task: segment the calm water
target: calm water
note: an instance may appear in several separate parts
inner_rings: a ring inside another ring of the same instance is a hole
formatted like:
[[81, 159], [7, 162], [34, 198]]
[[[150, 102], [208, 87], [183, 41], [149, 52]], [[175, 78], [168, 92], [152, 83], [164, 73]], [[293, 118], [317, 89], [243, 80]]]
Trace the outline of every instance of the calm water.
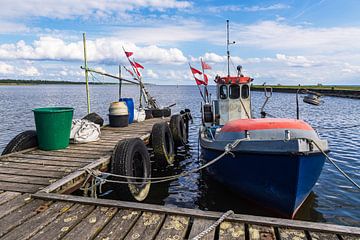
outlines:
[[[18, 133], [25, 130], [34, 128], [32, 108], [48, 106], [71, 106], [75, 108], [75, 117], [79, 118], [86, 115], [85, 86], [56, 86], [0, 86], [0, 151]], [[301, 117], [317, 129], [321, 136], [329, 140], [331, 151], [330, 156], [334, 158], [338, 163], [355, 181], [360, 182], [360, 128], [345, 128], [360, 123], [360, 100], [324, 97], [322, 105], [317, 107], [306, 105], [300, 101]], [[150, 196], [146, 202], [192, 208], [196, 208], [223, 211], [231, 209], [238, 213], [243, 213], [272, 216], [258, 206], [254, 206], [220, 186], [203, 173], [197, 173], [165, 184], [152, 186]], [[332, 165], [326, 163], [321, 175], [312, 193], [300, 210], [295, 218], [306, 220], [360, 226], [360, 191], [353, 188], [349, 182], [341, 175], [335, 169]], [[164, 172], [154, 172], [158, 175], [165, 175], [177, 173], [198, 167], [201, 163], [198, 157], [197, 132], [200, 121], [200, 98], [196, 86], [151, 86], [149, 90], [157, 98], [159, 103], [165, 106], [177, 103], [172, 112], [177, 112], [185, 107], [191, 109], [195, 121], [190, 130], [190, 142], [188, 147], [179, 151], [178, 160], [173, 169], [169, 169]], [[91, 86], [91, 110], [97, 112], [106, 118], [107, 110], [109, 103], [117, 99], [117, 86]], [[295, 95], [282, 93], [274, 93], [266, 108], [267, 112], [278, 117], [295, 117]], [[253, 111], [255, 116], [259, 116], [259, 110], [264, 100], [263, 93], [253, 92]], [[131, 86], [125, 86], [123, 96], [137, 98], [138, 88]], [[114, 192], [104, 197], [119, 198]], [[214, 93], [214, 87], [209, 91]], [[112, 189], [110, 185], [108, 189]]]

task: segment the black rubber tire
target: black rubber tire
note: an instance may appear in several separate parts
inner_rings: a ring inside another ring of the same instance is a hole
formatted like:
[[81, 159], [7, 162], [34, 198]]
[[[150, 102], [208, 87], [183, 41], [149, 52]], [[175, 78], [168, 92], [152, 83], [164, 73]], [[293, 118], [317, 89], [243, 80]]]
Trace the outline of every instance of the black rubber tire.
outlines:
[[162, 109], [152, 109], [152, 112], [153, 118], [159, 118], [164, 116], [164, 113]]
[[14, 137], [6, 146], [2, 153], [2, 155], [6, 155], [7, 154], [21, 151], [30, 148], [38, 146], [37, 135], [36, 131], [34, 130], [29, 130], [21, 133]]
[[170, 117], [171, 115], [171, 109], [169, 108], [164, 108], [163, 111], [163, 116], [166, 117]]
[[175, 150], [174, 143], [170, 128], [169, 127], [167, 123], [163, 122], [164, 123], [157, 123], [153, 125], [152, 130], [151, 137], [151, 141], [153, 149], [156, 167], [162, 167], [170, 165], [172, 165], [175, 159]]
[[169, 125], [174, 141], [176, 147], [177, 147], [186, 145], [187, 141], [187, 126], [183, 118], [180, 114], [176, 114], [176, 115], [171, 116], [170, 123], [170, 127]]
[[[151, 166], [149, 153], [147, 148], [145, 144], [141, 139], [137, 138], [132, 138], [119, 141], [115, 147], [113, 151], [111, 162], [111, 173], [116, 174], [136, 177], [151, 178]], [[116, 184], [116, 189], [119, 190], [124, 197], [134, 199], [138, 201], [143, 201], [148, 196], [150, 189], [151, 183], [144, 180], [128, 179], [129, 184]], [[114, 178], [123, 181], [125, 181], [124, 178]], [[135, 185], [134, 182], [138, 182]]]
[[89, 114], [88, 114], [84, 117], [82, 119], [88, 120], [92, 122], [101, 126], [103, 126], [104, 122], [103, 118], [101, 118], [101, 116], [94, 112]]

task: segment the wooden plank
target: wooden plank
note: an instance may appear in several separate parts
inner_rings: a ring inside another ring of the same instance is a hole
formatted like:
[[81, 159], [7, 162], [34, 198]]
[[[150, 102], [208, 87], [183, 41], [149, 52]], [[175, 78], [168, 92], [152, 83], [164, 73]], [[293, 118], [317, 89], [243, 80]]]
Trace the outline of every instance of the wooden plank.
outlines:
[[23, 150], [11, 153], [4, 155], [0, 155], [0, 161], [4, 158], [11, 157], [11, 156], [20, 154], [30, 152], [37, 149], [37, 147], [32, 147], [34, 148], [30, 148]]
[[80, 155], [93, 157], [99, 157], [103, 156], [107, 154], [109, 154], [109, 150], [103, 149], [97, 149], [93, 148], [93, 149], [89, 151], [90, 150], [86, 150], [70, 149], [65, 149], [53, 151], [55, 153], [63, 153], [65, 156], [69, 154], [74, 155]]
[[0, 181], [0, 188], [1, 190], [18, 192], [23, 193], [34, 193], [43, 188], [44, 188], [44, 185], [31, 184], [17, 183], [8, 182]]
[[50, 156], [34, 154], [26, 154], [21, 155], [15, 157], [17, 158], [28, 159], [33, 159], [55, 161], [73, 162], [82, 162], [80, 163], [87, 162], [91, 162], [92, 160], [80, 158], [63, 156]]
[[34, 159], [20, 158], [10, 157], [12, 158], [8, 158], [1, 160], [4, 161], [18, 163], [24, 163], [42, 165], [58, 166], [71, 167], [80, 167], [87, 163], [73, 162], [56, 161], [48, 160]]
[[93, 212], [84, 219], [75, 227], [67, 234], [65, 235], [63, 239], [66, 240], [71, 240], [79, 238], [81, 235], [81, 239], [88, 240], [93, 239], [103, 228], [110, 220], [114, 215], [117, 211], [117, 208], [97, 207]]
[[46, 226], [53, 221], [60, 215], [68, 210], [72, 205], [72, 203], [64, 202], [56, 202], [51, 205], [46, 209], [46, 206], [44, 206], [45, 210], [41, 212], [22, 224], [18, 226], [13, 229], [2, 238], [2, 240], [24, 239], [28, 239], [34, 235]]
[[230, 240], [234, 239], [245, 240], [245, 227], [243, 223], [233, 222], [225, 221], [220, 224], [219, 236], [219, 240]]
[[165, 214], [161, 214], [148, 212], [143, 212], [133, 227], [125, 238], [125, 240], [146, 239], [151, 240], [152, 238], [153, 240], [156, 235], [162, 224], [165, 217]]
[[35, 151], [26, 153], [26, 155], [37, 154], [35, 155], [52, 156], [57, 156], [62, 157], [60, 156], [73, 157], [87, 159], [93, 159], [98, 157], [96, 156], [100, 155], [95, 153], [93, 156], [92, 153], [83, 154], [81, 153], [77, 154], [77, 153], [66, 152], [66, 153], [58, 151], [47, 151], [37, 150]]
[[[203, 218], [195, 218], [190, 232], [189, 239], [191, 239], [195, 237], [203, 231], [207, 229], [210, 225], [214, 223], [214, 221], [212, 220], [207, 219]], [[203, 237], [202, 240], [210, 240], [214, 239], [215, 235], [215, 230], [213, 230]]]
[[0, 173], [3, 174], [9, 174], [23, 176], [37, 176], [42, 177], [59, 178], [63, 176], [64, 176], [65, 173], [61, 172], [53, 171], [42, 170], [24, 169], [11, 168], [5, 167], [1, 167], [0, 165]]
[[304, 231], [302, 230], [297, 230], [286, 228], [279, 228], [279, 231], [280, 239], [285, 240], [297, 239], [298, 240], [306, 240], [307, 238]]
[[7, 215], [8, 214], [24, 205], [30, 201], [31, 201], [30, 195], [28, 194], [22, 194], [24, 195], [20, 195], [5, 203], [1, 205], [0, 206], [0, 219]]
[[[82, 221], [82, 219], [87, 217], [93, 210], [95, 206], [85, 205], [76, 204], [66, 211], [59, 217], [44, 228], [32, 237], [31, 239], [36, 240], [49, 240], [47, 239], [56, 240], [61, 239], [64, 235], [71, 231], [78, 223]], [[79, 238], [78, 235], [75, 239]]]
[[101, 240], [105, 239], [108, 240], [112, 240], [123, 239], [128, 233], [135, 223], [136, 221], [139, 217], [141, 213], [140, 211], [128, 210], [119, 210], [111, 220], [106, 226], [98, 235], [95, 239], [97, 240]]
[[[47, 187], [42, 190], [42, 192], [49, 193], [55, 191], [62, 191], [62, 192], [66, 191], [67, 186], [64, 186], [68, 184], [73, 185], [74, 182], [79, 181], [85, 179], [86, 171], [83, 169], [79, 169], [79, 170], [72, 173], [59, 180]], [[100, 167], [106, 166], [109, 164], [110, 160], [110, 156], [106, 156], [99, 159], [85, 166], [84, 168], [93, 169], [102, 168]]]
[[79, 167], [73, 167], [53, 166], [43, 165], [24, 163], [5, 162], [1, 162], [0, 160], [0, 166], [4, 168], [24, 169], [38, 170], [51, 171], [55, 171], [60, 172], [69, 173], [78, 168]]
[[7, 191], [5, 192], [0, 193], [0, 205], [20, 195], [22, 193]]
[[[33, 195], [34, 197], [51, 200], [60, 200], [88, 204], [105, 206], [150, 211], [159, 212], [157, 213], [174, 214], [188, 216], [201, 217], [216, 220], [224, 213], [219, 212], [205, 211], [195, 209], [179, 208], [170, 207], [158, 205], [133, 202], [128, 202], [116, 200], [104, 199], [96, 199], [83, 197], [79, 196], [65, 195], [50, 193], [39, 192]], [[356, 234], [360, 235], [360, 227], [352, 227], [339, 225], [319, 223], [309, 222], [294, 220], [276, 218], [239, 214], [233, 214], [226, 219], [229, 221], [246, 222], [251, 224], [262, 225], [270, 225], [278, 227], [287, 227], [291, 228], [325, 232], [335, 233]]]
[[35, 211], [42, 205], [45, 204], [45, 201], [37, 199], [32, 201], [31, 201], [6, 216], [0, 220], [0, 237], [1, 237], [10, 231], [24, 222], [31, 217], [37, 214], [39, 212]]
[[359, 240], [360, 239], [360, 235], [355, 236], [353, 235], [341, 235], [342, 239], [345, 240]]
[[276, 239], [276, 236], [273, 227], [257, 225], [250, 225], [249, 228], [249, 239], [252, 240], [261, 240]]
[[164, 223], [156, 237], [156, 239], [160, 240], [165, 239], [184, 239], [189, 225], [190, 219], [190, 217], [181, 216], [175, 215], [167, 215]]
[[53, 178], [43, 177], [27, 176], [23, 176], [8, 174], [1, 174], [0, 172], [0, 181], [3, 182], [23, 183], [30, 184], [34, 184], [47, 186], [53, 182], [57, 180]]
[[312, 240], [324, 240], [322, 239], [331, 240], [339, 240], [339, 239], [336, 234], [329, 233], [315, 232], [309, 232], [309, 236], [310, 235]]

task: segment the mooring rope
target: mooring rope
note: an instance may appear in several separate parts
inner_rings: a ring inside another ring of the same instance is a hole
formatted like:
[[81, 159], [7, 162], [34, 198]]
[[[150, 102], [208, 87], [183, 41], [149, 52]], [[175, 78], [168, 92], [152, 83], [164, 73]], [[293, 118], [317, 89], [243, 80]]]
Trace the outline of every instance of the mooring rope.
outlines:
[[153, 183], [161, 183], [174, 180], [184, 176], [186, 176], [199, 171], [215, 163], [226, 155], [228, 154], [235, 155], [230, 151], [232, 150], [241, 142], [245, 140], [248, 140], [248, 138], [241, 138], [243, 139], [238, 139], [233, 142], [226, 145], [224, 149], [224, 152], [212, 160], [205, 164], [197, 168], [177, 174], [168, 176], [160, 177], [152, 177], [148, 178], [144, 177], [136, 177], [110, 173], [104, 173], [98, 170], [91, 169], [87, 168], [83, 168], [87, 173], [95, 178], [105, 182], [107, 182], [125, 184], [139, 184], [139, 182], [122, 181], [116, 180], [105, 179], [100, 177], [99, 176], [103, 174], [110, 176], [129, 179], [138, 180], [144, 180]]
[[359, 189], [360, 189], [360, 185], [358, 184], [349, 176], [336, 164], [334, 160], [330, 158], [320, 146], [314, 141], [310, 139], [306, 139], [309, 140], [311, 143], [312, 141], [315, 145], [329, 161], [339, 172], [355, 186]]
[[216, 229], [216, 227], [220, 224], [228, 217], [235, 213], [231, 210], [225, 212], [220, 218], [206, 229], [205, 230], [201, 232], [193, 238], [191, 239], [194, 240], [199, 240], [205, 236], [212, 231]]

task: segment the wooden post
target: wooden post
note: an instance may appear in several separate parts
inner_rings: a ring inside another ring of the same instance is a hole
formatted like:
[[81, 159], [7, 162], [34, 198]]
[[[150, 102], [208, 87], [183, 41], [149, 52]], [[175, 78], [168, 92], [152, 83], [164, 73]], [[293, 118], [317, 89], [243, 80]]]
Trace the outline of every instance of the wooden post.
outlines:
[[90, 112], [90, 97], [89, 92], [88, 75], [87, 63], [86, 48], [86, 35], [87, 34], [83, 33], [83, 38], [84, 54], [84, 61], [85, 77], [86, 87], [87, 103], [87, 109], [88, 115]]
[[121, 70], [121, 65], [119, 65], [119, 99], [117, 100], [120, 100], [121, 96], [122, 85]]

